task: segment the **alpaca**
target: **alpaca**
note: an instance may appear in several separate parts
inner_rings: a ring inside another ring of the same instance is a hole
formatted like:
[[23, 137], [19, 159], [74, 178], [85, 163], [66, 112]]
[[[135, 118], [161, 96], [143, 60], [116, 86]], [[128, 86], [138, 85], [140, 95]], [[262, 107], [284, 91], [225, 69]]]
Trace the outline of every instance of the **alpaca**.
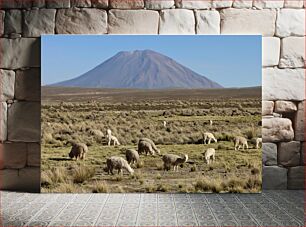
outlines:
[[122, 169], [124, 169], [128, 171], [132, 176], [134, 172], [134, 171], [130, 166], [127, 161], [123, 158], [121, 157], [113, 156], [109, 158], [108, 158], [106, 162], [107, 166], [107, 170], [108, 174], [114, 174], [113, 171], [115, 169], [119, 170], [118, 171], [118, 173], [122, 174]]
[[256, 149], [259, 149], [259, 146], [260, 144], [262, 148], [262, 138], [256, 138]]
[[155, 152], [159, 154], [160, 154], [160, 151], [156, 146], [153, 141], [147, 138], [141, 138], [138, 143], [138, 152], [139, 154], [143, 153], [147, 153], [145, 154], [148, 155], [148, 153], [152, 155], [155, 155]]
[[71, 159], [76, 158], [77, 161], [78, 159], [78, 158], [82, 160], [85, 159], [86, 153], [88, 152], [88, 148], [86, 144], [82, 143], [76, 143], [72, 142], [72, 146], [71, 150], [69, 154], [69, 156]]
[[134, 149], [127, 149], [126, 152], [126, 157], [128, 164], [132, 165], [132, 164], [136, 163], [134, 164], [138, 163], [139, 159], [139, 155], [137, 151]]
[[235, 137], [234, 142], [234, 148], [235, 150], [239, 150], [242, 144], [243, 151], [245, 147], [248, 149], [248, 143], [246, 138], [240, 136], [236, 136], [238, 137]]
[[213, 148], [209, 148], [205, 151], [204, 156], [207, 163], [208, 164], [210, 164], [210, 161], [211, 157], [214, 162], [215, 158], [215, 149]]
[[113, 145], [115, 146], [116, 145], [120, 145], [120, 144], [117, 138], [116, 137], [111, 135], [112, 136], [108, 136], [108, 145], [109, 147], [111, 145], [111, 141], [113, 141]]
[[188, 155], [186, 154], [182, 157], [177, 155], [171, 154], [167, 154], [163, 155], [162, 159], [164, 163], [164, 170], [170, 170], [172, 164], [174, 170], [178, 171], [178, 165], [185, 163], [188, 159]]
[[203, 143], [206, 144], [206, 140], [208, 140], [208, 143], [209, 145], [212, 139], [216, 144], [217, 140], [212, 133], [206, 132], [203, 134]]

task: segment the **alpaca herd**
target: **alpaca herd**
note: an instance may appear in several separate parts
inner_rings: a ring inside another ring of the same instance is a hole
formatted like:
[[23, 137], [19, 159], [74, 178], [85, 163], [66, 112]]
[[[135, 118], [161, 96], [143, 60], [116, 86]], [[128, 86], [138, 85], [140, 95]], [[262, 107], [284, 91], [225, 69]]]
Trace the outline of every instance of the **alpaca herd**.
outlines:
[[[127, 149], [125, 152], [126, 161], [124, 158], [118, 156], [114, 156], [107, 158], [106, 163], [106, 171], [110, 174], [114, 174], [113, 170], [118, 170], [118, 175], [124, 168], [131, 176], [134, 172], [131, 166], [139, 163], [140, 159], [140, 154], [145, 154], [146, 156], [149, 154], [153, 156], [157, 154], [161, 157], [161, 153], [152, 140], [148, 138], [140, 138], [138, 142], [138, 150], [134, 149]], [[173, 167], [173, 171], [178, 171], [178, 166], [188, 161], [188, 153], [181, 156], [173, 154], [162, 154], [163, 168], [164, 171], [169, 171]], [[72, 143], [72, 147], [69, 156], [72, 160], [74, 157], [77, 161], [79, 159], [83, 160], [88, 152], [88, 148], [86, 144], [82, 143]], [[243, 150], [249, 148], [247, 139], [241, 136], [236, 136], [234, 139], [234, 150], [238, 150], [242, 147]], [[205, 161], [208, 165], [211, 163], [211, 159], [214, 163], [215, 159], [216, 152], [214, 148], [209, 148], [203, 153]], [[108, 140], [108, 146], [110, 146], [113, 140], [113, 146], [120, 145], [118, 140], [112, 133], [110, 129], [108, 129], [105, 136]], [[210, 144], [213, 140], [217, 144], [217, 140], [213, 134], [206, 131], [203, 135], [203, 144]], [[101, 131], [97, 130], [92, 130], [89, 132], [93, 135], [100, 136], [104, 135]], [[262, 146], [262, 138], [256, 138], [256, 148], [257, 150], [261, 144]]]

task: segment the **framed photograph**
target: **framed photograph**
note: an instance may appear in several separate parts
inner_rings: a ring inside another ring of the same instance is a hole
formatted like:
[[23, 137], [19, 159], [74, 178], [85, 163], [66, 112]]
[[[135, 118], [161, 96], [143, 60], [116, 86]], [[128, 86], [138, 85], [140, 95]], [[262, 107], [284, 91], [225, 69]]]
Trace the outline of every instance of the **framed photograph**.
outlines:
[[261, 193], [262, 179], [261, 98], [262, 37], [254, 35], [219, 36], [189, 35], [179, 36], [175, 35], [163, 36], [151, 35], [42, 35], [42, 112], [41, 116], [42, 140], [41, 192], [83, 193], [159, 193]]

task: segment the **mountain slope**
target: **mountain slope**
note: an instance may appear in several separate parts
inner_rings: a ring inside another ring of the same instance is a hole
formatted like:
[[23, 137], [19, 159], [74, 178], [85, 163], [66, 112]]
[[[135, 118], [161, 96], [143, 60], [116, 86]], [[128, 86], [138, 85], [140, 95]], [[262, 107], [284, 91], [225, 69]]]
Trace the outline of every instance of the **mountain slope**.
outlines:
[[120, 52], [88, 72], [76, 78], [55, 84], [52, 86], [75, 87], [109, 88], [146, 88], [150, 89], [171, 88], [220, 88], [221, 86], [215, 82], [210, 80], [207, 78], [196, 73], [190, 69], [178, 63], [166, 56], [150, 50], [145, 50], [143, 51]]

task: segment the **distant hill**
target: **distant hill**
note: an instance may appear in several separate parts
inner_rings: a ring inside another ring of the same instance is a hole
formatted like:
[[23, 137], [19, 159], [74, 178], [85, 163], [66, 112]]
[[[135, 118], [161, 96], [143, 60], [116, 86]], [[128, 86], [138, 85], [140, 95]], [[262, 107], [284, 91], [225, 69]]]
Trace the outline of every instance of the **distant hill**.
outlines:
[[176, 88], [222, 88], [222, 86], [215, 82], [197, 73], [166, 56], [151, 50], [136, 51], [128, 52], [123, 51], [118, 53], [91, 70], [78, 77], [51, 85], [51, 86], [64, 87], [102, 88], [130, 88], [153, 89]]

